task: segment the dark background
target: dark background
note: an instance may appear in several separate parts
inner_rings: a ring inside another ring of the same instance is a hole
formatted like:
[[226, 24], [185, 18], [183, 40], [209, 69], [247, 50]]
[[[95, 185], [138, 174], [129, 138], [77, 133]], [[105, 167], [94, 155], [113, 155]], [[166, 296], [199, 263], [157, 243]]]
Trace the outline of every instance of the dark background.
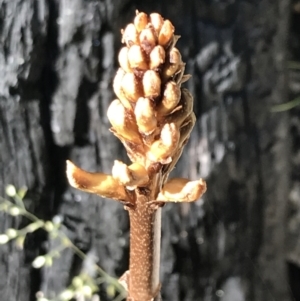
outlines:
[[[185, 69], [193, 76], [187, 85], [195, 97], [194, 110], [198, 118], [193, 134], [174, 173], [192, 179], [203, 177], [208, 181], [208, 191], [202, 200], [192, 204], [168, 205], [163, 208], [162, 251], [162, 295], [164, 301], [287, 301], [300, 301], [300, 108], [278, 113], [271, 112], [272, 107], [292, 99], [300, 93], [300, 70], [287, 68], [290, 61], [300, 61], [300, 2], [288, 0], [184, 0], [167, 1], [99, 0], [0, 0], [0, 195], [5, 196], [5, 185], [27, 186], [29, 190], [25, 200], [29, 210], [43, 219], [60, 218], [65, 226], [64, 230], [76, 245], [111, 275], [118, 277], [128, 268], [128, 214], [119, 203], [76, 191], [68, 186], [65, 175], [65, 160], [70, 159], [83, 168], [92, 171], [110, 172], [114, 159], [125, 159], [126, 155], [116, 138], [108, 131], [110, 125], [106, 117], [107, 107], [114, 98], [112, 82], [117, 66], [117, 54], [120, 47], [120, 29], [133, 19], [136, 9], [150, 13], [155, 11], [172, 20], [181, 38], [178, 45], [187, 64]], [[27, 236], [24, 250], [18, 250], [13, 243], [0, 246], [0, 301], [35, 301], [35, 293], [41, 289], [47, 297], [53, 297], [66, 287], [84, 265], [70, 249], [64, 250], [48, 269], [36, 270], [30, 264], [34, 258], [55, 248], [55, 243], [41, 230]], [[25, 219], [11, 217], [0, 212], [0, 233], [11, 227], [17, 228], [26, 225]], [[107, 300], [104, 293], [101, 300]]]

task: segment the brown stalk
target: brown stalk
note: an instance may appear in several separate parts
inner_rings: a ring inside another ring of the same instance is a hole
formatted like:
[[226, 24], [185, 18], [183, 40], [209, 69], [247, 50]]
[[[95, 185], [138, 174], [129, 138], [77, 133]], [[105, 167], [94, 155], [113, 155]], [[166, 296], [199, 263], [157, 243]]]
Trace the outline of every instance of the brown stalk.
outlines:
[[157, 176], [153, 182], [153, 186], [149, 189], [138, 188], [135, 190], [136, 198], [136, 206], [134, 210], [129, 210], [130, 224], [130, 263], [129, 270], [130, 272], [128, 288], [129, 293], [128, 300], [140, 301], [145, 300], [152, 300], [159, 294], [160, 288], [159, 274], [160, 258], [161, 217], [161, 208], [155, 208], [150, 201], [155, 199], [155, 187], [157, 187]]

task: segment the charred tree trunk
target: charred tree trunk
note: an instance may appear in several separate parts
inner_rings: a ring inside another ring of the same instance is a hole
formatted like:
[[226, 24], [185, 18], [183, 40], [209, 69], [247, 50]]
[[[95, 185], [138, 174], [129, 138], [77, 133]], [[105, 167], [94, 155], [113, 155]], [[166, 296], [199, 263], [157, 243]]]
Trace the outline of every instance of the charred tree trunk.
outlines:
[[[194, 76], [188, 87], [193, 92], [198, 120], [189, 143], [174, 173], [191, 178], [204, 177], [208, 183], [208, 191], [204, 199], [193, 204], [178, 206], [166, 205], [162, 211], [162, 300], [182, 301], [211, 300], [233, 301], [300, 300], [299, 283], [300, 256], [299, 213], [299, 172], [294, 172], [299, 165], [290, 159], [297, 156], [298, 134], [290, 131], [291, 121], [294, 129], [298, 130], [299, 112], [291, 112], [272, 113], [270, 108], [288, 100], [287, 66], [290, 0], [229, 1], [199, 0], [176, 0], [169, 4], [155, 1], [43, 0], [1, 0], [0, 5], [0, 141], [0, 192], [3, 197], [5, 185], [12, 184], [18, 187], [25, 185], [30, 189], [25, 201], [29, 210], [43, 219], [60, 219], [65, 227], [65, 232], [78, 247], [112, 276], [121, 276], [128, 266], [128, 215], [118, 203], [76, 191], [67, 184], [65, 174], [65, 160], [70, 159], [86, 170], [110, 172], [114, 159], [125, 159], [125, 153], [115, 137], [108, 131], [110, 125], [106, 117], [107, 106], [114, 99], [112, 84], [120, 41], [120, 28], [133, 18], [135, 9], [147, 12], [157, 11], [173, 22], [181, 38], [177, 45], [185, 56], [188, 72]], [[0, 246], [0, 296], [3, 301], [34, 301], [36, 292], [41, 290], [47, 297], [52, 298], [69, 285], [71, 278], [86, 265], [69, 249], [64, 250], [48, 269], [34, 270], [30, 265], [34, 258], [56, 247], [56, 243], [41, 231], [27, 237], [24, 250], [17, 250], [12, 243]], [[0, 212], [0, 233], [11, 227], [21, 227], [26, 224], [26, 219], [14, 219]]]

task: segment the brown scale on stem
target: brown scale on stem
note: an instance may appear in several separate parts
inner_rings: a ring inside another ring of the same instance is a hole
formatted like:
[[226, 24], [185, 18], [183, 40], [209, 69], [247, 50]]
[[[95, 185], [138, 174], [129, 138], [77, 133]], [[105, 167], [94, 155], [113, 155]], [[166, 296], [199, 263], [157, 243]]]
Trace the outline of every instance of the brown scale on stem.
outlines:
[[128, 165], [120, 161], [116, 160], [112, 169], [112, 175], [97, 173], [89, 173], [77, 167], [69, 161], [67, 165], [67, 174], [69, 181], [72, 186], [81, 190], [117, 200], [126, 205], [130, 219], [130, 264], [129, 271], [122, 279], [128, 291], [128, 301], [156, 301], [160, 288], [159, 273], [161, 219], [161, 211], [160, 206], [168, 202], [193, 202], [200, 198], [206, 190], [206, 184], [204, 180], [200, 179], [193, 181], [186, 179], [177, 178], [169, 180], [168, 176], [178, 160], [195, 124], [195, 116], [193, 112], [193, 96], [180, 85], [189, 79], [189, 75], [184, 74], [185, 67], [180, 52], [175, 46], [179, 36], [174, 35], [175, 28], [169, 20], [165, 20], [157, 13], [147, 14], [140, 12], [136, 12], [136, 18], [122, 30], [122, 41], [125, 45], [120, 51], [118, 58], [120, 66], [113, 82], [113, 87], [117, 98], [111, 104], [107, 112], [108, 118], [112, 126], [110, 130], [123, 144], [132, 163]]

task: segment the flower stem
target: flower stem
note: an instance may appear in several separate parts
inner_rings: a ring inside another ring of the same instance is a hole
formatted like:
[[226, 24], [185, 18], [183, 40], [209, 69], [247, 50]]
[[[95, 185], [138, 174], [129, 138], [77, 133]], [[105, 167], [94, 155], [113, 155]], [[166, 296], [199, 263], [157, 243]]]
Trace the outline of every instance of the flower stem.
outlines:
[[[159, 276], [160, 256], [161, 221], [161, 208], [155, 208], [149, 203], [154, 200], [157, 194], [157, 190], [160, 189], [159, 185], [159, 181], [154, 181], [152, 187], [146, 189], [138, 188], [136, 190], [136, 205], [134, 209], [129, 209], [130, 225], [130, 265], [129, 269], [130, 273], [129, 280], [129, 295], [127, 300], [142, 301], [148, 301], [153, 300], [159, 294], [160, 286]], [[160, 177], [156, 176], [156, 180]]]

